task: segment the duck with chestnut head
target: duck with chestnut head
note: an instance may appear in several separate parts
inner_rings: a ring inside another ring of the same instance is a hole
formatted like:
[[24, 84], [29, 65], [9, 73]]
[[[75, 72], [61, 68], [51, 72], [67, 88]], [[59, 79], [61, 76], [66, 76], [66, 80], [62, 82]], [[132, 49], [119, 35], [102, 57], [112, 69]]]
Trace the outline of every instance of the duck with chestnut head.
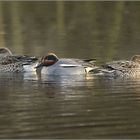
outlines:
[[43, 56], [39, 64], [36, 68], [37, 69], [41, 68], [41, 74], [54, 75], [79, 75], [84, 74], [84, 75], [90, 72], [96, 68], [97, 68], [94, 63], [95, 59], [86, 59], [86, 60], [71, 58], [59, 58], [53, 53], [48, 53], [47, 55]]

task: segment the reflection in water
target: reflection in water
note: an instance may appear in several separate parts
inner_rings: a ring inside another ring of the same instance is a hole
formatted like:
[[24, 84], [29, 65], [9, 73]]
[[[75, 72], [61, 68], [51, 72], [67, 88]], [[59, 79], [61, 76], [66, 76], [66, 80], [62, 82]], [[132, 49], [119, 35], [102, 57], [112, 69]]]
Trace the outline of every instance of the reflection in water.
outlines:
[[32, 80], [36, 81], [39, 80], [39, 76], [35, 73], [37, 72], [26, 72], [23, 74], [24, 80]]
[[[65, 77], [49, 76], [44, 79], [39, 78], [35, 80], [31, 75], [25, 80], [24, 74], [14, 74], [6, 75], [2, 74], [0, 77], [1, 96], [0, 101], [0, 138], [139, 138], [140, 123], [139, 119], [140, 111], [139, 113], [140, 101], [140, 83], [139, 79], [109, 79], [90, 75], [87, 80], [86, 77]], [[30, 76], [31, 78], [29, 81]]]
[[[85, 81], [86, 80], [90, 80], [94, 79], [93, 75], [86, 75], [88, 76], [84, 75], [71, 75], [69, 76], [70, 75], [66, 76], [59, 75], [61, 76], [57, 75], [59, 76], [55, 75], [57, 76], [51, 75], [41, 75], [41, 80], [45, 82], [45, 81], [48, 82], [46, 81], [51, 82], [57, 83], [60, 84], [64, 85], [62, 84], [68, 84], [70, 86], [78, 86], [76, 85], [80, 82], [80, 84], [83, 83], [84, 85]], [[77, 81], [77, 84], [76, 83]]]
[[140, 14], [139, 12], [140, 8], [138, 2], [125, 2], [121, 1], [111, 2], [106, 2], [86, 1], [81, 2], [67, 1], [49, 2], [45, 1], [27, 2], [25, 1], [19, 2], [2, 1], [0, 4], [1, 8], [0, 9], [0, 46], [3, 47], [3, 45], [10, 48], [14, 52], [20, 54], [25, 54], [38, 56], [42, 56], [51, 51], [56, 53], [58, 56], [62, 57], [85, 58], [90, 57], [97, 58], [101, 61], [116, 59], [126, 59], [139, 52], [139, 46], [140, 42], [139, 37], [140, 36], [139, 29], [139, 19], [137, 18]]

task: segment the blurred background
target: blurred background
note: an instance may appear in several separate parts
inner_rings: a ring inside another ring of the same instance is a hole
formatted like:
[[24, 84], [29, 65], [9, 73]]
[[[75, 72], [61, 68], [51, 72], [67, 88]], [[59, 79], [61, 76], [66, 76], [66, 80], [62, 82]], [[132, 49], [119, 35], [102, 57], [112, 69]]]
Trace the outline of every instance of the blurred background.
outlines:
[[92, 57], [96, 58], [100, 61], [106, 61], [114, 59], [130, 59], [131, 56], [139, 53], [140, 47], [139, 48], [140, 40], [140, 2], [119, 1], [115, 2], [111, 2], [81, 1], [16, 1], [0, 1], [0, 47], [7, 47], [11, 49], [13, 53], [30, 55], [41, 56], [49, 52], [54, 52], [60, 57], [64, 57], [87, 58]]

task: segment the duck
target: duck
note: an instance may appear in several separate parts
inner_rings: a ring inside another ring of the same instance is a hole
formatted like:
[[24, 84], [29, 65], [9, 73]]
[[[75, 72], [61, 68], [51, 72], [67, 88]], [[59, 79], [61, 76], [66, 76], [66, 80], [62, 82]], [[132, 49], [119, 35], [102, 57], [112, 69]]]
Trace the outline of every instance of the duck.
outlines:
[[95, 63], [94, 64], [95, 60], [96, 59], [84, 59], [68, 58], [58, 58], [58, 56], [54, 53], [48, 53], [48, 54], [42, 57], [39, 63], [36, 68], [38, 70], [40, 69], [41, 70], [41, 74], [52, 75], [85, 75], [89, 73], [96, 68]]
[[12, 56], [13, 55], [10, 49], [9, 49], [5, 47], [1, 47], [0, 50], [0, 58], [8, 56]]
[[6, 48], [7, 47], [4, 47], [0, 48], [0, 72], [3, 72], [1, 73], [6, 72], [36, 72], [35, 66], [38, 64], [38, 58], [34, 57], [30, 57], [25, 55], [13, 55], [13, 54], [10, 49]]
[[102, 65], [102, 68], [100, 68], [100, 73], [101, 71], [102, 75], [106, 76], [117, 77], [140, 77], [140, 55], [135, 55], [133, 56], [132, 56], [130, 60], [121, 60], [109, 62], [105, 63], [107, 64]]

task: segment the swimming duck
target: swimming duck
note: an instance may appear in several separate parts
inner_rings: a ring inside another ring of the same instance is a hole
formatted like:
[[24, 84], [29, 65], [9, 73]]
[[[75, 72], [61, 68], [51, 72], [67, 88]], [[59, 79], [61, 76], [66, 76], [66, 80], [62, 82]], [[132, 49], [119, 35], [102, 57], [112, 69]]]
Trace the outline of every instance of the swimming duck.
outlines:
[[0, 48], [0, 72], [23, 72], [36, 71], [36, 69], [34, 68], [37, 64], [38, 59], [35, 57], [31, 57], [23, 55], [24, 56], [17, 55], [13, 55], [11, 51], [7, 48]]
[[1, 49], [0, 47], [0, 57], [4, 57], [13, 55], [11, 51], [7, 48], [6, 47], [2, 47]]
[[75, 75], [86, 74], [90, 72], [96, 68], [95, 63], [94, 65], [94, 60], [96, 59], [89, 59], [85, 60], [70, 58], [60, 58], [60, 59], [53, 53], [49, 53], [43, 57], [42, 58], [39, 64], [36, 68], [38, 70], [40, 67], [41, 69], [41, 74], [54, 75]]
[[130, 60], [130, 61], [123, 60], [117, 61], [109, 62], [102, 66], [104, 68], [102, 69], [101, 70], [102, 74], [106, 76], [121, 77], [140, 77], [140, 55], [134, 55]]

